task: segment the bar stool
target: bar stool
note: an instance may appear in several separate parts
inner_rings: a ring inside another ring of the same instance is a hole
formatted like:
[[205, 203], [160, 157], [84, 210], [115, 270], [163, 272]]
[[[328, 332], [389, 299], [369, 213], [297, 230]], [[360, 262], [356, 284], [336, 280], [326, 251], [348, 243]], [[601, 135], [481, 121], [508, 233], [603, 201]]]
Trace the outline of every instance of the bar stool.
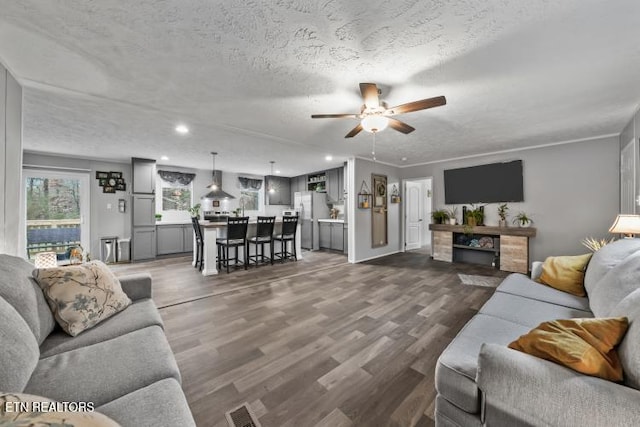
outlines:
[[[295, 239], [297, 230], [298, 216], [284, 216], [283, 218], [281, 234], [274, 237], [274, 240], [281, 242], [281, 248], [280, 252], [274, 254], [274, 257], [278, 257], [283, 263], [285, 259], [292, 259], [297, 262], [297, 257]], [[291, 253], [287, 249], [287, 243], [291, 241]]]
[[244, 253], [244, 269], [247, 270], [248, 260], [246, 252], [246, 237], [249, 219], [248, 217], [229, 217], [227, 220], [227, 234], [226, 238], [217, 238], [216, 241], [218, 252], [218, 269], [220, 269], [222, 265], [226, 266], [227, 273], [229, 273], [230, 262], [229, 255], [229, 247], [235, 247], [234, 268], [239, 264], [238, 255], [238, 248], [242, 245]]
[[203, 269], [204, 261], [204, 243], [202, 231], [197, 217], [191, 217], [195, 236], [196, 252], [196, 256], [195, 263], [194, 267], [197, 268], [201, 271]]
[[[269, 261], [273, 264], [274, 245], [273, 242], [273, 233], [275, 222], [275, 216], [269, 217], [258, 216], [257, 219], [256, 236], [247, 239], [248, 244], [255, 244], [255, 255], [249, 256], [249, 264], [253, 260], [256, 267], [260, 262], [265, 264], [265, 259]], [[269, 257], [264, 257], [264, 245], [269, 243]], [[258, 252], [258, 245], [260, 245], [260, 255]], [[250, 247], [246, 250], [250, 251]]]

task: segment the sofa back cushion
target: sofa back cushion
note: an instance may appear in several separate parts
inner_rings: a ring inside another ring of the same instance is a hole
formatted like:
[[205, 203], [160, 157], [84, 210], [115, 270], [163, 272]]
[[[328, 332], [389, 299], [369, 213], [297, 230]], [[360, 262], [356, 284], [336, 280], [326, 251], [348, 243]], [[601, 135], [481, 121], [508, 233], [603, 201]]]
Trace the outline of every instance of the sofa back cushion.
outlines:
[[620, 239], [603, 247], [594, 253], [587, 267], [584, 278], [584, 287], [589, 297], [599, 282], [607, 273], [630, 255], [636, 252], [640, 251], [640, 239]]
[[640, 288], [623, 299], [612, 311], [612, 315], [617, 316], [624, 316], [628, 318], [629, 322], [629, 326], [625, 336], [618, 348], [618, 354], [623, 368], [625, 384], [636, 389], [640, 389]]
[[611, 269], [601, 279], [589, 296], [589, 304], [592, 311], [596, 317], [609, 317], [616, 306], [627, 296], [640, 287], [640, 252], [636, 252], [628, 257], [615, 267]]
[[33, 265], [21, 258], [0, 253], [0, 295], [23, 317], [39, 344], [52, 332], [55, 326], [55, 320], [40, 288], [32, 277]]
[[19, 392], [23, 391], [31, 376], [39, 360], [39, 347], [34, 335], [23, 317], [4, 298], [0, 297], [0, 390], [7, 392]]

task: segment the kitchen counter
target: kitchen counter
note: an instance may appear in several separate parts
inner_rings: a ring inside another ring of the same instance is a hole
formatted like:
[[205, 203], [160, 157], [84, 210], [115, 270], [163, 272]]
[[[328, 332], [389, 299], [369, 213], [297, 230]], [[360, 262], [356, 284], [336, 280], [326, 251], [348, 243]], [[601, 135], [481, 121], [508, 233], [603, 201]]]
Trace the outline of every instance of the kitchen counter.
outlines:
[[343, 219], [318, 219], [318, 222], [333, 223], [345, 223], [345, 220]]
[[191, 220], [182, 220], [180, 221], [156, 221], [156, 223], [154, 223], [158, 226], [169, 225], [183, 225], [192, 224]]

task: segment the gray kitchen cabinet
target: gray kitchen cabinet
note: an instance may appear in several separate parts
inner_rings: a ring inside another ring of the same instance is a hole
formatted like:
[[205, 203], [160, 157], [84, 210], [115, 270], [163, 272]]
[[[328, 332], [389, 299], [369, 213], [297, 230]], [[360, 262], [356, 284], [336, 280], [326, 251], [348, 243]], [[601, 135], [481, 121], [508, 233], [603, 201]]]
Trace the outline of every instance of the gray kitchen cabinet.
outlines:
[[331, 247], [332, 227], [333, 223], [319, 222], [319, 248], [325, 248], [330, 249]]
[[188, 252], [193, 251], [193, 226], [190, 224], [173, 224], [169, 225], [157, 225], [157, 255], [163, 255]]
[[132, 182], [132, 193], [147, 194], [151, 194], [155, 193], [156, 181], [156, 160], [136, 158], [132, 158], [133, 179]]
[[133, 219], [133, 227], [137, 227], [141, 226], [146, 227], [155, 226], [155, 195], [143, 195], [133, 194], [133, 207], [132, 211]]
[[331, 244], [330, 248], [333, 250], [342, 251], [344, 250], [344, 223], [333, 223], [331, 229]]
[[[291, 195], [290, 178], [277, 176], [266, 176], [265, 178], [266, 190], [266, 205], [291, 205]], [[270, 193], [269, 189], [273, 189], [274, 191]]]
[[326, 189], [329, 202], [330, 201], [338, 201], [340, 196], [339, 187], [339, 182], [338, 169], [332, 169], [326, 171]]
[[338, 167], [338, 189], [339, 193], [338, 200], [340, 201], [344, 201], [344, 195], [346, 190], [345, 185], [345, 177], [344, 175], [345, 169], [344, 167], [340, 167], [339, 169]]
[[133, 261], [152, 259], [156, 256], [156, 227], [135, 227], [132, 232], [132, 257]]

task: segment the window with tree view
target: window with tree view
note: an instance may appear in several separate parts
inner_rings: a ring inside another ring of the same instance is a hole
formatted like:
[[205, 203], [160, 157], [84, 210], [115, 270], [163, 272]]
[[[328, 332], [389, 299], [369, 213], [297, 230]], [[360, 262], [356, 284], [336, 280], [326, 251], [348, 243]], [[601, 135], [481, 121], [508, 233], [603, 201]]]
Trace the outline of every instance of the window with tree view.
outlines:
[[191, 190], [190, 186], [180, 186], [172, 183], [171, 186], [163, 186], [162, 191], [162, 210], [165, 211], [171, 210], [184, 211], [188, 210], [191, 206]]

